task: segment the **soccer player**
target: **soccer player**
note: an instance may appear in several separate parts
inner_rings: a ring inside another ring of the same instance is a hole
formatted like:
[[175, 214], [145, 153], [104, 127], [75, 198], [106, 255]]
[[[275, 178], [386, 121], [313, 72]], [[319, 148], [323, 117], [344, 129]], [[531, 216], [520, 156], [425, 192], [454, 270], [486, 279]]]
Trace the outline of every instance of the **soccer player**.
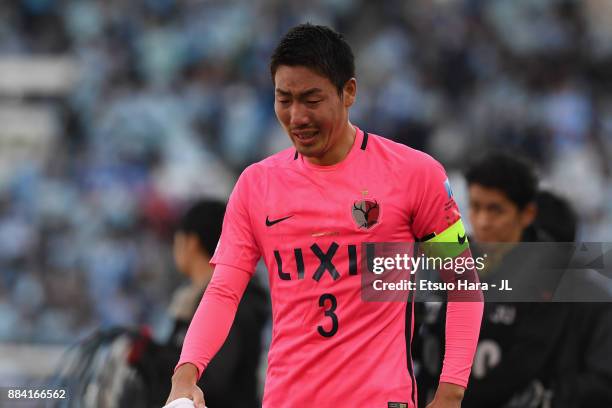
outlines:
[[[263, 407], [416, 407], [416, 387], [410, 354], [412, 305], [400, 302], [363, 302], [360, 295], [361, 281], [358, 270], [362, 242], [411, 242], [429, 240], [464, 242], [465, 232], [443, 168], [430, 156], [357, 128], [349, 120], [349, 112], [357, 93], [353, 53], [343, 37], [327, 27], [304, 24], [292, 28], [282, 39], [272, 55], [271, 66], [277, 118], [295, 146], [248, 167], [240, 176], [229, 201], [220, 242], [211, 262], [215, 267], [213, 278], [188, 330], [180, 360], [172, 380], [172, 389], [168, 401], [183, 397], [192, 398], [199, 407], [204, 405], [204, 393], [195, 385], [226, 336], [242, 294], [261, 256], [268, 267], [272, 301], [273, 329], [263, 403]], [[467, 383], [482, 316], [481, 302], [448, 303], [447, 351], [437, 393], [430, 408], [459, 407]]]

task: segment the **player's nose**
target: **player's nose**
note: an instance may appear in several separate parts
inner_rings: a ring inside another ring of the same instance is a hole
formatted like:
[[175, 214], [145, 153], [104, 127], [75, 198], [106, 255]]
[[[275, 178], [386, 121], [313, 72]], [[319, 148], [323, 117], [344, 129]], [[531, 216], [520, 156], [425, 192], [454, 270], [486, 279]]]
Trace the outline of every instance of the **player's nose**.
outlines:
[[299, 103], [295, 103], [291, 108], [290, 113], [290, 124], [291, 128], [299, 128], [305, 126], [310, 122], [307, 110]]

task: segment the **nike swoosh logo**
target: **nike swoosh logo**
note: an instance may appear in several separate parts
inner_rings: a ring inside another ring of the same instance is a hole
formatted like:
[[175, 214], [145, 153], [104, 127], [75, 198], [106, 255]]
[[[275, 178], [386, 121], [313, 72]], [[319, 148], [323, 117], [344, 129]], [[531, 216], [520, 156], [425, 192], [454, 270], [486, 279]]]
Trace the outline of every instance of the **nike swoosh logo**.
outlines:
[[273, 220], [269, 220], [268, 215], [266, 218], [266, 226], [269, 227], [287, 219], [293, 217], [293, 215], [290, 215], [279, 219]]
[[466, 239], [466, 234], [465, 234], [462, 236], [461, 236], [458, 234], [457, 233], [458, 242], [461, 246], [462, 245], [465, 243]]

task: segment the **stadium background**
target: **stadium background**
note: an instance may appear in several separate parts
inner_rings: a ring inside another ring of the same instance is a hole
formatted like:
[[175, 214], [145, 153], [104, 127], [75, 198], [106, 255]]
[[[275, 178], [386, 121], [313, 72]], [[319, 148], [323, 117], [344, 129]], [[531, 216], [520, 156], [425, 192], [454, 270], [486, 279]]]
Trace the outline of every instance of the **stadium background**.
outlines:
[[0, 384], [27, 383], [50, 373], [64, 347], [99, 327], [147, 324], [164, 333], [164, 313], [173, 289], [182, 282], [172, 263], [171, 243], [174, 221], [188, 203], [200, 196], [227, 197], [239, 172], [248, 164], [290, 145], [275, 119], [268, 60], [276, 41], [292, 25], [306, 21], [331, 25], [345, 34], [357, 58], [358, 98], [350, 119], [362, 128], [429, 152], [446, 166], [463, 214], [467, 209], [461, 171], [470, 159], [489, 148], [512, 149], [534, 160], [546, 186], [569, 199], [580, 215], [579, 240], [610, 241], [612, 230], [612, 183], [610, 176], [612, 142], [612, 2], [605, 0], [429, 0], [372, 2], [341, 0], [294, 1], [104, 0], [2, 0], [0, 8]]

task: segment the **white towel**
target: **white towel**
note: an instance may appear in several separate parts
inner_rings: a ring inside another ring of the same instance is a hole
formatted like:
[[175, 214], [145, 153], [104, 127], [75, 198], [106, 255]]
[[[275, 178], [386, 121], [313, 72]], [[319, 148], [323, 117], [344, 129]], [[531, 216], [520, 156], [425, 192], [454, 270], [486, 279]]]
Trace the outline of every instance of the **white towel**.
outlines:
[[188, 398], [180, 398], [171, 402], [162, 408], [195, 408], [195, 406], [192, 400]]

